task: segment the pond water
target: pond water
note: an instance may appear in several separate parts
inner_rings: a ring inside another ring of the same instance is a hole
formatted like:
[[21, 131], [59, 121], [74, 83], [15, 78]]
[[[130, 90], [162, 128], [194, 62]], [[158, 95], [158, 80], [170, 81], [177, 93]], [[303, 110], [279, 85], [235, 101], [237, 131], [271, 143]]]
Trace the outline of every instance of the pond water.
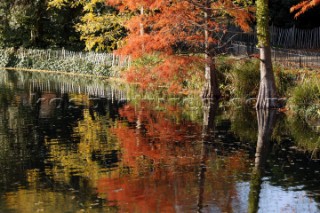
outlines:
[[43, 212], [49, 213], [72, 212], [319, 212], [320, 192], [319, 130], [311, 123], [289, 113], [285, 114], [276, 111], [258, 112], [237, 106], [227, 106], [222, 103], [203, 103], [196, 98], [178, 97], [168, 98], [145, 93], [139, 93], [125, 85], [94, 79], [79, 79], [69, 76], [0, 70], [0, 212], [24, 213]]

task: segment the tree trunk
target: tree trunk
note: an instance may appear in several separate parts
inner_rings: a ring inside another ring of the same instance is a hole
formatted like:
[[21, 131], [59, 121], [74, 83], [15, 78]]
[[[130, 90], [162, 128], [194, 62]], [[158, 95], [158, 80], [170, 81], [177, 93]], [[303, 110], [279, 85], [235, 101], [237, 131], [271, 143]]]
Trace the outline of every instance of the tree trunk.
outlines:
[[214, 55], [210, 54], [209, 33], [209, 28], [208, 24], [211, 11], [209, 6], [211, 1], [207, 0], [206, 3], [206, 8], [204, 15], [205, 24], [204, 28], [205, 44], [205, 83], [202, 95], [203, 100], [204, 99], [218, 99], [222, 96], [221, 95], [218, 84], [217, 76], [217, 72], [215, 64]]
[[[143, 36], [144, 34], [144, 25], [142, 21], [142, 19], [139, 25], [140, 25], [140, 36]], [[142, 5], [140, 8], [140, 15], [143, 20], [144, 12], [144, 8]]]
[[42, 40], [43, 32], [43, 17], [44, 13], [43, 8], [45, 8], [44, 3], [44, 1], [40, 1], [38, 2], [37, 2], [33, 5], [35, 10], [35, 14], [33, 22], [31, 26], [30, 39], [31, 45], [34, 46], [39, 46]]
[[204, 99], [214, 99], [218, 100], [221, 96], [220, 90], [218, 85], [217, 72], [215, 65], [214, 59], [212, 57], [208, 56], [206, 58], [205, 77], [205, 83], [202, 95], [203, 100]]
[[257, 21], [257, 29], [258, 45], [260, 49], [260, 86], [256, 105], [256, 109], [263, 109], [276, 108], [279, 106], [278, 102], [274, 76], [272, 67], [271, 52], [270, 42], [269, 21], [269, 0], [257, 0], [256, 3], [257, 9], [256, 13]]
[[[141, 20], [139, 26], [140, 24], [140, 36], [144, 36], [144, 32], [145, 34], [144, 29], [143, 19], [144, 13], [144, 8], [142, 5], [140, 8], [140, 12]], [[145, 52], [145, 45], [146, 44], [142, 43], [141, 48], [142, 48], [142, 52]]]
[[275, 82], [275, 80], [272, 67], [271, 56], [271, 51], [270, 46], [266, 47], [260, 47], [260, 84], [259, 91], [257, 99], [256, 107], [257, 109], [261, 109], [278, 108], [279, 106], [277, 92]]
[[261, 190], [262, 179], [264, 171], [264, 167], [266, 162], [269, 150], [270, 144], [270, 139], [275, 125], [276, 117], [276, 111], [272, 110], [257, 110], [258, 128], [258, 137], [255, 156], [255, 166], [252, 172], [250, 186], [249, 198], [248, 213], [254, 213], [258, 212], [259, 199], [259, 195]]

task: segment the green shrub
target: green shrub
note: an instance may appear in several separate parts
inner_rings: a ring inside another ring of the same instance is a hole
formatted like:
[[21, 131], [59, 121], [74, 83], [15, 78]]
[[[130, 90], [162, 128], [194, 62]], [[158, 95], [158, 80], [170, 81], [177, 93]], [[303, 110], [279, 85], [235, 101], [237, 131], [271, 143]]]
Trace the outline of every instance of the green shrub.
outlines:
[[306, 117], [320, 117], [319, 113], [320, 107], [320, 80], [311, 76], [310, 76], [301, 83], [294, 87], [291, 92], [291, 96], [289, 99], [288, 103], [291, 108], [297, 113]]
[[274, 69], [275, 78], [278, 95], [281, 97], [289, 95], [287, 93], [289, 89], [296, 85], [297, 73], [296, 71], [293, 73], [286, 70], [282, 67], [277, 65], [275, 65], [273, 69]]
[[245, 60], [243, 61], [237, 61], [234, 63], [229, 71], [225, 71], [225, 79], [227, 87], [226, 88], [232, 97], [243, 98], [245, 98], [256, 97], [259, 87], [260, 74], [259, 69], [259, 61], [257, 60]]
[[318, 102], [319, 102], [320, 92], [320, 81], [316, 79], [306, 79], [303, 83], [299, 84], [295, 87], [293, 88], [292, 93], [290, 98], [290, 102], [291, 106], [297, 107], [303, 109], [305, 109], [310, 106]]

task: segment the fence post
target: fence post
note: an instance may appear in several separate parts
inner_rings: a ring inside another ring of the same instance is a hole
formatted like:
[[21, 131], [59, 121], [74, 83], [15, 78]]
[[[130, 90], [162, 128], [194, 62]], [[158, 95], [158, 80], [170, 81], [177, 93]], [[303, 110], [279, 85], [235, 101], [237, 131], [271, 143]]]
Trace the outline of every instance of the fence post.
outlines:
[[302, 62], [301, 55], [299, 55], [299, 68], [302, 68]]

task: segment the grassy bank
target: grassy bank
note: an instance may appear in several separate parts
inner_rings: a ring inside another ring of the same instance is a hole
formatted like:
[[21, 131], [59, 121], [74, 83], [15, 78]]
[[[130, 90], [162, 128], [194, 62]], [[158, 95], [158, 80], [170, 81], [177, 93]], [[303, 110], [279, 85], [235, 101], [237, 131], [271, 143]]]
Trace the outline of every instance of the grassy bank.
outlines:
[[[316, 70], [312, 70], [286, 69], [276, 64], [274, 66], [274, 71], [279, 98], [287, 99], [286, 108], [291, 110], [292, 113], [297, 114], [308, 119], [320, 119], [320, 85], [319, 72]], [[239, 102], [244, 102], [251, 98], [256, 98], [258, 91], [260, 78], [259, 69], [259, 61], [255, 59], [245, 60], [239, 60], [235, 58], [228, 57], [218, 58], [218, 69], [220, 81], [220, 87], [225, 98], [228, 99], [235, 99]]]

